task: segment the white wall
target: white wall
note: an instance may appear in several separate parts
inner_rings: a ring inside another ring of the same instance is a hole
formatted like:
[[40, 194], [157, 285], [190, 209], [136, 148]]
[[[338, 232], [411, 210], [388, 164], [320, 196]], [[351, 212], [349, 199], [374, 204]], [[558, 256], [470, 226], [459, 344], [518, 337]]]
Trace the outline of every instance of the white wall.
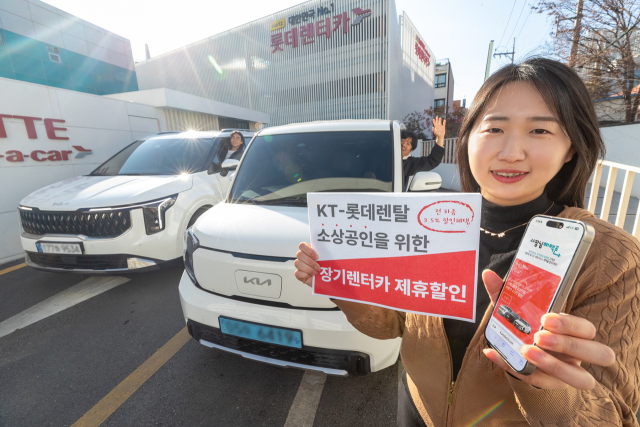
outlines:
[[228, 117], [266, 124], [268, 124], [270, 119], [268, 114], [221, 102], [165, 88], [155, 89], [108, 95], [109, 98], [117, 99], [136, 102], [160, 108], [167, 107], [219, 116]]
[[[7, 138], [0, 138], [0, 183], [0, 265], [18, 256], [21, 252], [17, 206], [22, 198], [41, 187], [75, 176], [88, 173], [122, 148], [138, 138], [156, 133], [160, 130], [155, 107], [149, 106], [13, 80], [0, 78], [0, 92], [2, 99], [0, 106], [0, 114], [66, 120], [55, 126], [68, 128], [66, 132], [57, 131], [56, 136], [67, 136], [69, 140], [48, 140], [43, 120], [34, 122], [38, 139], [28, 139], [24, 120], [3, 118]], [[52, 151], [72, 150], [68, 161], [51, 161], [37, 162], [30, 158], [14, 163], [7, 161], [8, 150], [17, 150], [28, 155], [35, 150]], [[93, 151], [88, 155], [83, 158], [74, 158], [78, 152], [73, 146], [79, 146]]]
[[[395, 97], [393, 105], [397, 106], [389, 119], [401, 120], [408, 114], [415, 111], [423, 111], [433, 106], [434, 94], [434, 81], [436, 57], [427, 44], [425, 39], [420, 35], [406, 13], [402, 14], [402, 20], [403, 24], [400, 30], [402, 39], [401, 58], [395, 59], [402, 68], [400, 76], [395, 79], [400, 87], [391, 94]], [[432, 57], [428, 67], [419, 59], [415, 52], [416, 35], [424, 42], [428, 52]]]

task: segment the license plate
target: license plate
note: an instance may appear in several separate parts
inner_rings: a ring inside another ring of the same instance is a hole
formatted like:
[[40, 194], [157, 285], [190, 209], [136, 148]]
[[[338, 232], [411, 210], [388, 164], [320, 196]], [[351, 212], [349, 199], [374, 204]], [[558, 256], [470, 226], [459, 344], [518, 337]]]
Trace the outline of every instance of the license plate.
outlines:
[[42, 253], [59, 254], [79, 255], [83, 254], [81, 244], [69, 243], [51, 243], [37, 242], [36, 245], [38, 252]]
[[263, 342], [273, 344], [302, 349], [302, 333], [296, 330], [280, 328], [252, 323], [223, 317], [219, 317], [219, 322], [223, 333], [234, 336]]

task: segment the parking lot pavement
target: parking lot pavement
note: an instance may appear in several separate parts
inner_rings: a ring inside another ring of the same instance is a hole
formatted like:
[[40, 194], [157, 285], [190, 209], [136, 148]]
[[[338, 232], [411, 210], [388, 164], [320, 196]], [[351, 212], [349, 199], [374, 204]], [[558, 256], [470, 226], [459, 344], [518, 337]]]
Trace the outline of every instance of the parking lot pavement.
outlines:
[[[119, 385], [125, 384], [139, 368], [185, 328], [177, 290], [182, 268], [129, 276], [114, 287], [0, 338], [0, 426], [71, 426], [99, 403], [108, 409], [103, 426], [233, 426], [244, 425], [285, 426], [305, 371], [275, 367], [244, 359], [238, 356], [203, 346], [191, 339], [178, 347], [176, 352], [120, 405], [104, 399]], [[306, 409], [313, 411], [310, 418], [315, 426], [387, 426], [395, 424], [397, 391], [397, 366], [364, 377], [348, 378], [327, 377], [319, 402]], [[0, 273], [11, 267], [19, 267], [0, 276], [0, 326], [30, 310], [95, 280], [85, 276], [39, 272], [15, 263], [0, 266]]]

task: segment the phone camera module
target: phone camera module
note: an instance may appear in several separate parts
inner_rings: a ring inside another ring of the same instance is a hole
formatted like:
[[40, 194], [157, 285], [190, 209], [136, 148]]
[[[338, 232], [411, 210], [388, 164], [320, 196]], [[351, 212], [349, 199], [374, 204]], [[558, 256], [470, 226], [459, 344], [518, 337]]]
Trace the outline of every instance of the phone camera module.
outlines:
[[560, 229], [562, 229], [564, 225], [563, 223], [556, 221], [547, 221], [546, 225], [549, 227]]

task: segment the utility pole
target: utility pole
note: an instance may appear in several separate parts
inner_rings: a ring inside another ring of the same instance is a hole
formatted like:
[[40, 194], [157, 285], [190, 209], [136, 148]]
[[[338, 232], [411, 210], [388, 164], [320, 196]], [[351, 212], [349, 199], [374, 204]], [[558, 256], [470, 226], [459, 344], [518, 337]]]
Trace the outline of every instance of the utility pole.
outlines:
[[490, 40], [489, 48], [487, 60], [484, 80], [486, 81], [488, 79], [490, 71], [491, 60], [493, 48], [494, 40]]
[[512, 66], [514, 64], [515, 48], [515, 37], [514, 39], [512, 52], [508, 52], [496, 53], [493, 54], [494, 57], [499, 56], [506, 56], [511, 55], [511, 62]]
[[570, 56], [569, 66], [573, 67], [576, 61], [577, 52], [579, 44], [580, 35], [581, 27], [581, 22], [583, 7], [584, 0], [578, 0], [575, 19], [573, 32], [572, 37], [572, 45], [571, 49]]

